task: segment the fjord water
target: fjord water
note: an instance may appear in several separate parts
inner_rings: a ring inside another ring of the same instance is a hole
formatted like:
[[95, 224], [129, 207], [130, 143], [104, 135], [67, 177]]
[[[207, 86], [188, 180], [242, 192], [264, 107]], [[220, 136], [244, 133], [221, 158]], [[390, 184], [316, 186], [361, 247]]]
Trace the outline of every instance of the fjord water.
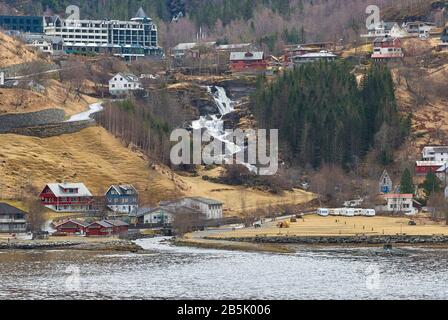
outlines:
[[[137, 254], [75, 251], [5, 251], [0, 253], [0, 299], [444, 299], [448, 298], [448, 271], [446, 265], [448, 250], [430, 249], [405, 249], [386, 252], [381, 248], [316, 248], [298, 247], [298, 253], [291, 254], [248, 253], [178, 247], [174, 247], [157, 239], [138, 240], [139, 244], [149, 251]], [[79, 282], [72, 281], [79, 270]]]

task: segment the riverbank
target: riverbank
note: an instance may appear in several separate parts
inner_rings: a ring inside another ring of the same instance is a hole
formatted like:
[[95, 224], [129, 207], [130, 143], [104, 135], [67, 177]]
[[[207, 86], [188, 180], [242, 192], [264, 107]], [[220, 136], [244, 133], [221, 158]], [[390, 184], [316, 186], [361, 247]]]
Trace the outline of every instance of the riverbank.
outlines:
[[129, 252], [137, 252], [143, 250], [140, 246], [131, 241], [112, 239], [85, 240], [80, 238], [79, 240], [20, 240], [0, 241], [0, 250], [56, 250], [64, 249], [88, 251], [106, 251]]
[[[435, 222], [425, 217], [414, 217], [412, 221], [416, 224], [409, 224], [412, 219], [405, 217], [321, 217], [314, 215], [307, 215], [302, 219], [292, 222], [285, 218], [272, 221], [262, 224], [261, 228], [237, 228], [225, 227], [207, 230], [186, 235], [183, 239], [176, 240], [177, 245], [189, 246], [212, 249], [251, 251], [282, 253], [297, 252], [297, 246], [329, 246], [352, 247], [363, 246], [382, 247], [388, 244], [395, 246], [448, 248], [448, 227], [444, 224]], [[288, 228], [279, 228], [277, 223], [288, 221]]]
[[295, 253], [295, 250], [284, 245], [274, 244], [267, 244], [244, 242], [231, 241], [219, 240], [203, 239], [181, 238], [172, 239], [172, 243], [177, 246], [190, 247], [205, 249], [225, 250], [232, 251], [258, 252], [275, 253]]
[[[244, 242], [256, 244], [305, 245], [384, 245], [388, 244], [407, 245], [436, 245], [448, 247], [448, 236], [443, 235], [423, 236], [400, 235], [390, 236], [323, 236], [319, 237], [313, 236], [275, 236], [268, 237], [264, 236], [248, 237], [227, 237], [225, 241], [240, 243]], [[210, 237], [205, 237], [204, 241], [216, 241], [222, 238]]]

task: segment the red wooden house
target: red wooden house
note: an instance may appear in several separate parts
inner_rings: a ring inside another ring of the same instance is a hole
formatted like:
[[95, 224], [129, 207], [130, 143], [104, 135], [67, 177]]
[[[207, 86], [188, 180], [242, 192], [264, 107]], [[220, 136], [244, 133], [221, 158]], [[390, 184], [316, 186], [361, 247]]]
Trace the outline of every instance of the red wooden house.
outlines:
[[92, 210], [93, 200], [93, 196], [84, 184], [80, 183], [52, 183], [45, 186], [44, 190], [40, 193], [40, 198], [42, 205], [56, 212], [84, 212]]
[[372, 59], [377, 60], [393, 60], [402, 59], [404, 56], [402, 48], [402, 44], [401, 39], [387, 36], [385, 37], [380, 37], [374, 40], [374, 52], [372, 55]]
[[113, 236], [118, 235], [127, 234], [129, 226], [128, 224], [122, 221], [118, 220], [104, 220], [100, 221], [96, 221], [89, 225], [86, 229], [86, 233], [88, 237], [95, 236], [99, 237], [100, 236]]
[[61, 223], [55, 226], [55, 230], [56, 229], [58, 233], [65, 234], [86, 234], [86, 230], [89, 224], [85, 222], [77, 220], [68, 220], [66, 221]]
[[230, 68], [232, 72], [250, 72], [263, 71], [267, 69], [268, 64], [265, 58], [264, 52], [232, 52], [230, 55]]
[[436, 173], [441, 167], [445, 165], [445, 162], [441, 161], [417, 161], [416, 164], [416, 168], [415, 170], [417, 175], [425, 175], [429, 173], [430, 172]]

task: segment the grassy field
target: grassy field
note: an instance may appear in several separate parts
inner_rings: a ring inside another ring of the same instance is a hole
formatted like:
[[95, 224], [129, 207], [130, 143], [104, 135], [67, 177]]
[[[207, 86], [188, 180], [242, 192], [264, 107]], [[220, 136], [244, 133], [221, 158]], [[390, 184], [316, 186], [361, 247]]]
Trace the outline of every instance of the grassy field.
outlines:
[[448, 226], [436, 223], [424, 218], [419, 219], [415, 219], [417, 226], [408, 226], [410, 219], [406, 218], [380, 217], [355, 217], [351, 218], [345, 217], [321, 217], [314, 215], [309, 216], [305, 216], [304, 220], [299, 219], [297, 223], [291, 223], [290, 228], [280, 229], [276, 226], [279, 221], [266, 224], [261, 228], [257, 229], [242, 229], [215, 235], [213, 236], [218, 238], [235, 237], [252, 237], [258, 235], [275, 236], [279, 235], [304, 236], [348, 236], [360, 234], [371, 235], [394, 235], [403, 233], [409, 235], [448, 235]]

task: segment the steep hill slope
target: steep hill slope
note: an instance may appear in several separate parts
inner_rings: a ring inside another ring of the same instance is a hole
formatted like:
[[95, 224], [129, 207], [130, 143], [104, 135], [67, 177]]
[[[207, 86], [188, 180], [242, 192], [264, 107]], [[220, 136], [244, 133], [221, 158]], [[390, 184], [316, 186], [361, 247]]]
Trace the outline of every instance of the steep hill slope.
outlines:
[[29, 49], [24, 45], [20, 42], [15, 39], [0, 32], [0, 68], [6, 67], [11, 65], [24, 63], [34, 61], [42, 61], [42, 59], [33, 51]]
[[[91, 190], [96, 195], [102, 194], [109, 185], [115, 183], [132, 183], [139, 189], [143, 204], [155, 205], [158, 201], [174, 198], [182, 195], [211, 197], [226, 202], [228, 213], [239, 211], [243, 205], [247, 209], [279, 204], [294, 203], [299, 204], [313, 200], [313, 195], [301, 191], [289, 192], [282, 196], [274, 196], [268, 193], [241, 188], [215, 184], [204, 181], [200, 178], [185, 178], [176, 176], [169, 169], [155, 165], [150, 167], [147, 159], [141, 154], [126, 147], [100, 126], [83, 130], [79, 133], [44, 139], [13, 135], [0, 135], [0, 198], [18, 198], [23, 192], [23, 187], [30, 184], [39, 189], [49, 182], [54, 181], [75, 181], [84, 182]], [[244, 195], [244, 203], [240, 200]]]

